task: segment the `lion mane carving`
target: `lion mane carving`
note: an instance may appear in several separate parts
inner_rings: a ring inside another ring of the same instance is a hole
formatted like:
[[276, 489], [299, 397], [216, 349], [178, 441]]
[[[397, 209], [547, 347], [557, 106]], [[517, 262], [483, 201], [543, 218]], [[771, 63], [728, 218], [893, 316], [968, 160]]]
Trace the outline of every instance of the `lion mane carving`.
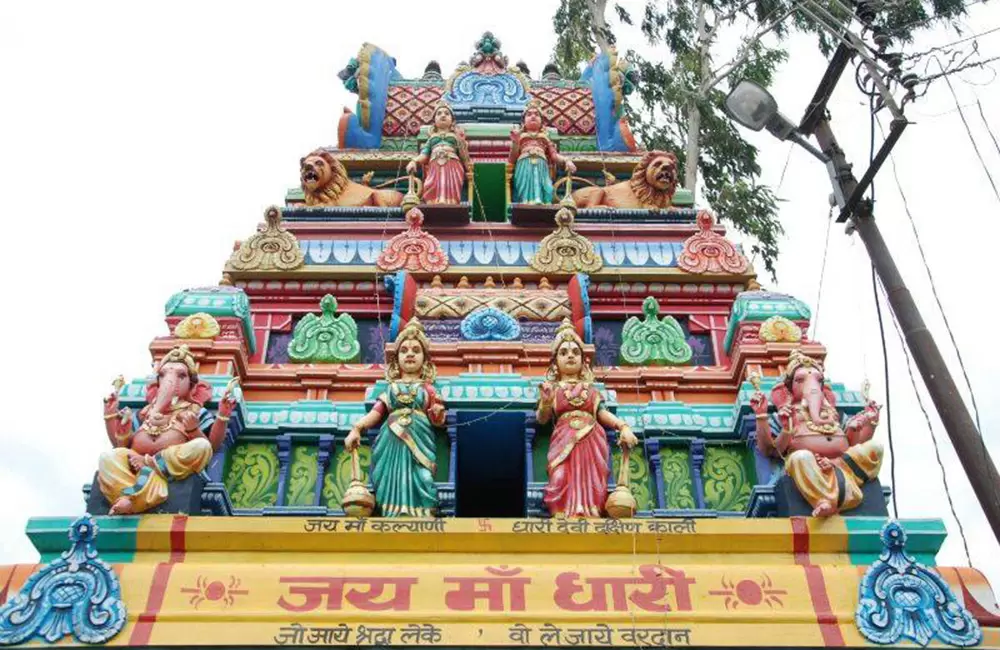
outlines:
[[307, 206], [338, 206], [351, 207], [370, 206], [389, 207], [398, 206], [402, 203], [403, 195], [395, 190], [377, 190], [351, 180], [343, 164], [326, 151], [316, 150], [300, 160], [300, 179]]
[[572, 197], [578, 208], [608, 207], [615, 208], [645, 208], [662, 209], [669, 208], [678, 183], [678, 159], [673, 153], [660, 151], [651, 151], [644, 154], [633, 170], [632, 177], [628, 180], [604, 187], [586, 187], [573, 192]]

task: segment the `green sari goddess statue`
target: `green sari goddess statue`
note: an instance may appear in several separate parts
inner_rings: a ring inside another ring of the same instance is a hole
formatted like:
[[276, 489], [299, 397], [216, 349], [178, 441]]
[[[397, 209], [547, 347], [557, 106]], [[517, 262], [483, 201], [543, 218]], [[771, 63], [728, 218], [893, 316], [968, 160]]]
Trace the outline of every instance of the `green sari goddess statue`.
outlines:
[[347, 452], [359, 448], [362, 430], [381, 425], [372, 450], [371, 475], [376, 504], [383, 516], [435, 516], [438, 503], [434, 477], [436, 469], [436, 451], [434, 427], [441, 427], [445, 421], [445, 406], [433, 386], [437, 371], [430, 359], [429, 343], [422, 325], [413, 318], [398, 335], [389, 356], [386, 376], [388, 383], [387, 390], [380, 395], [374, 408], [355, 423], [345, 441]]

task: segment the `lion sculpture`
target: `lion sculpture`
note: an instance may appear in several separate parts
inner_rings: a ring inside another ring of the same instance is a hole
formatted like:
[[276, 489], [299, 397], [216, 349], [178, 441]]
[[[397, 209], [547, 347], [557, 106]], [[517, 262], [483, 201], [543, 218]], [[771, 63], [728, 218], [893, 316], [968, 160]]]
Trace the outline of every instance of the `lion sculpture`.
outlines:
[[316, 150], [300, 160], [300, 179], [307, 206], [334, 206], [353, 207], [368, 206], [389, 207], [398, 206], [402, 203], [403, 195], [395, 190], [378, 190], [353, 181], [349, 178], [345, 166], [328, 152], [323, 150]]
[[678, 183], [678, 159], [673, 153], [658, 151], [651, 151], [646, 153], [635, 167], [629, 180], [602, 187], [586, 187], [573, 192], [572, 197], [578, 208], [608, 207], [613, 208], [641, 208], [662, 209], [669, 208]]

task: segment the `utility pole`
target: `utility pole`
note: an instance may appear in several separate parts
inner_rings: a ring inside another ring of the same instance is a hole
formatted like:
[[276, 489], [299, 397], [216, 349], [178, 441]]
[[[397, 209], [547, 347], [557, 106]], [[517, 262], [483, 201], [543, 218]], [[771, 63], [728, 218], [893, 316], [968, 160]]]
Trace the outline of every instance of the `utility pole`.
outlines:
[[[856, 206], [850, 215], [851, 223], [866, 247], [872, 262], [886, 292], [887, 299], [904, 334], [908, 347], [982, 508], [996, 538], [1000, 543], [1000, 476], [951, 374], [906, 285], [888, 249], [873, 216], [871, 201], [859, 200], [858, 183], [842, 149], [838, 146], [827, 115], [814, 121], [813, 132], [823, 152], [832, 162], [832, 182], [843, 197], [853, 197]], [[865, 179], [870, 181], [870, 174], [866, 172]]]

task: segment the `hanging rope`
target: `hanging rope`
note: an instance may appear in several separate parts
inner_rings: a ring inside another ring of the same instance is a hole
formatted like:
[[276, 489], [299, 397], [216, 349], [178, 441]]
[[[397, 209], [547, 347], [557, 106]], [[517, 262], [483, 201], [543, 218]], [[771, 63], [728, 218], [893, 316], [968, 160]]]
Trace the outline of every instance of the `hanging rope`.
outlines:
[[815, 311], [812, 323], [812, 332], [810, 338], [817, 341], [817, 336], [821, 303], [825, 273], [831, 231], [833, 211], [832, 204], [828, 212], [827, 226], [824, 241], [824, 245], [815, 306]]

